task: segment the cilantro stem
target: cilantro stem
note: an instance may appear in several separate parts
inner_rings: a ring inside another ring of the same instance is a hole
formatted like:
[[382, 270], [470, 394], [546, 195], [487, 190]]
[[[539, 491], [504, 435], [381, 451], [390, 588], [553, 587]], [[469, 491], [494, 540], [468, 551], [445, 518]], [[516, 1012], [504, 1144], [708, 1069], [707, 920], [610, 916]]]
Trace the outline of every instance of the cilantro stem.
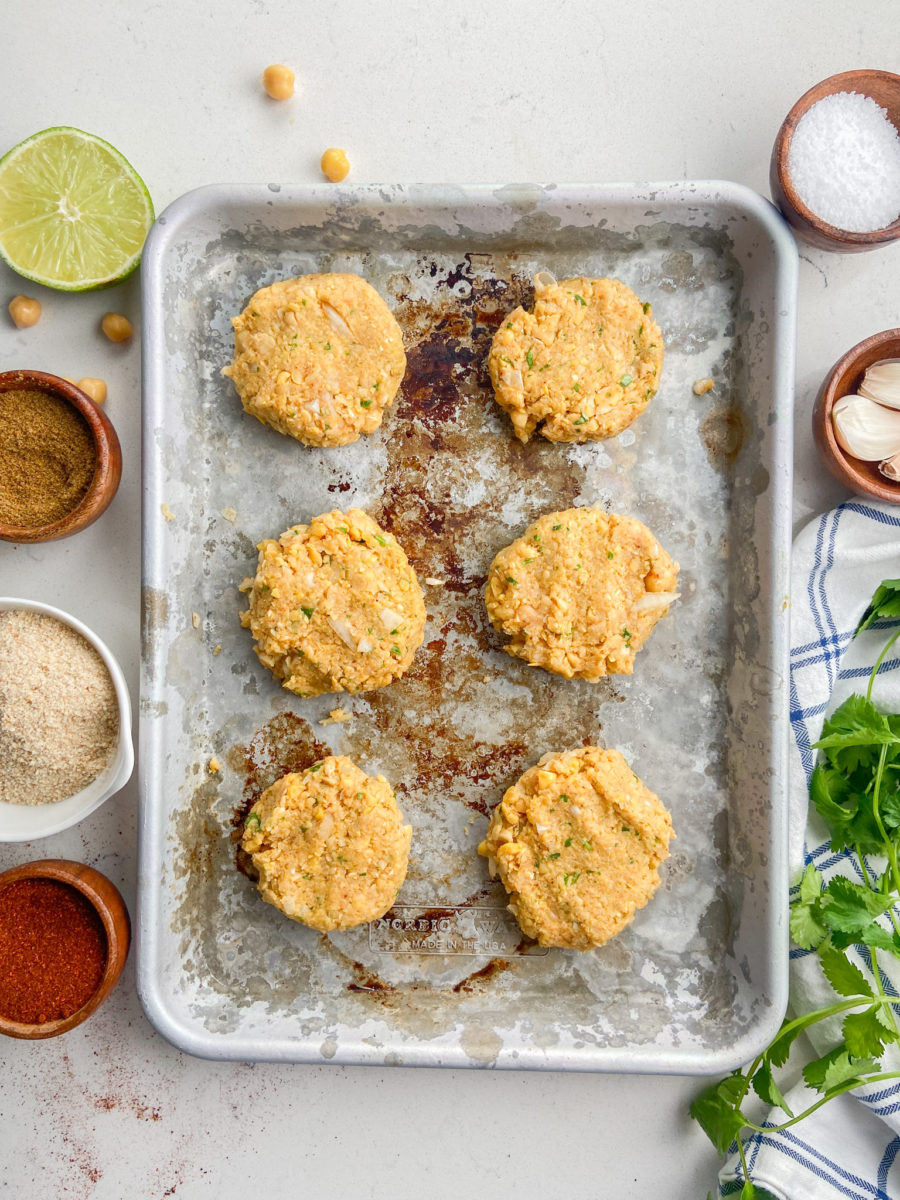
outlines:
[[[853, 848], [859, 862], [860, 869], [865, 883], [872, 891], [877, 893], [879, 889], [874, 888], [862, 849], [857, 843]], [[896, 932], [900, 936], [900, 923], [895, 912], [893, 906], [886, 914], [889, 918]], [[880, 887], [881, 894], [887, 895], [889, 891], [886, 871], [882, 876]], [[884, 995], [878, 971], [874, 975], [881, 991]], [[873, 963], [875, 959], [876, 952], [873, 947]]]
[[894, 890], [900, 893], [900, 869], [898, 865], [896, 845], [889, 837], [885, 829], [879, 809], [880, 793], [888, 748], [888, 744], [881, 744], [872, 799], [872, 805], [873, 815], [884, 843], [886, 853], [891, 869], [891, 873], [894, 884]]
[[900, 628], [898, 628], [889, 639], [879, 655], [870, 674], [866, 696], [867, 700], [871, 701], [871, 697], [875, 679], [882, 663], [890, 650], [900, 636]]
[[[875, 1003], [881, 1003], [878, 998], [869, 995], [863, 996], [850, 997], [796, 1018], [784, 1024], [779, 1032], [776, 1040], [781, 1040], [785, 1034], [796, 1030], [800, 1033], [820, 1021], [858, 1007], [863, 1006], [871, 1007]], [[766, 1056], [762, 1054], [759, 1061]]]
[[760, 1125], [745, 1119], [745, 1127], [757, 1132], [769, 1133], [782, 1131], [800, 1122], [830, 1100], [843, 1093], [868, 1084], [885, 1081], [894, 1080], [900, 1078], [900, 1072], [887, 1072], [868, 1075], [861, 1075], [846, 1081], [829, 1090], [807, 1109], [788, 1120], [777, 1125]]
[[745, 1181], [750, 1182], [750, 1177], [749, 1170], [744, 1149], [743, 1140], [738, 1136], [737, 1141], [738, 1148], [744, 1179]]

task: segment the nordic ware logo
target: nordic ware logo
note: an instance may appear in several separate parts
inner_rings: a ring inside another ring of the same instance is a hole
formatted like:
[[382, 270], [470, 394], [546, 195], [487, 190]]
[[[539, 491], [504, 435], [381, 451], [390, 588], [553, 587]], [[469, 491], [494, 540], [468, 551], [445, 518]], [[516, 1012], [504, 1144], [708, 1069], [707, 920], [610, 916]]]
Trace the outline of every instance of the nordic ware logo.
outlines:
[[518, 925], [505, 909], [482, 907], [453, 907], [395, 906], [383, 917], [369, 926], [369, 945], [372, 950], [396, 954], [477, 955], [535, 956], [548, 954], [548, 949], [526, 941]]

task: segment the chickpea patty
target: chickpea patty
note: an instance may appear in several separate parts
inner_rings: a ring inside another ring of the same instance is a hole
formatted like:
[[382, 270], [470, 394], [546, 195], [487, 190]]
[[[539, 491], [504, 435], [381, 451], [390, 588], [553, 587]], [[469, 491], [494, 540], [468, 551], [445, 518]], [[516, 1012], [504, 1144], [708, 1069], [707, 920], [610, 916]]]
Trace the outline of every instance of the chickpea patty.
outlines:
[[488, 363], [497, 402], [510, 414], [515, 436], [525, 443], [537, 429], [548, 441], [579, 442], [609, 438], [621, 432], [644, 410], [658, 388], [663, 356], [662, 336], [648, 304], [642, 304], [628, 286], [615, 279], [578, 277], [549, 283], [540, 275], [536, 276], [534, 312], [519, 307], [508, 315], [493, 338]]
[[361, 692], [384, 686], [406, 673], [423, 638], [426, 613], [422, 593], [413, 570], [398, 542], [363, 511], [354, 508], [345, 513], [334, 511], [314, 518], [309, 525], [294, 525], [279, 537], [260, 542], [257, 574], [241, 585], [250, 595], [249, 610], [241, 615], [242, 624], [251, 629], [258, 658], [290, 690], [303, 698], [340, 691]]
[[544, 945], [587, 950], [604, 944], [632, 921], [636, 911], [647, 903], [660, 885], [658, 866], [668, 857], [668, 844], [673, 834], [671, 817], [656, 796], [636, 777], [619, 751], [588, 746], [557, 755], [547, 754], [509, 789], [493, 813], [486, 838], [478, 848], [509, 893], [509, 906], [524, 933]]
[[232, 320], [235, 331], [235, 360], [221, 372], [234, 382], [245, 410], [263, 423], [308, 445], [330, 447], [347, 444], [380, 426], [383, 412], [393, 402], [405, 372], [406, 360], [399, 326], [379, 293], [356, 274], [310, 274], [276, 283], [256, 292], [240, 315]]
[[565, 677], [595, 681], [608, 674], [632, 674], [635, 655], [675, 599], [678, 568], [647, 527], [635, 518], [606, 513], [591, 506], [542, 515], [523, 535], [496, 556], [490, 568], [485, 594], [487, 611], [494, 628], [512, 638], [506, 652]]
[[259, 873], [258, 888], [262, 898], [289, 917], [321, 931], [349, 929], [382, 916], [389, 909], [406, 876], [412, 828], [404, 823], [392, 789], [383, 776], [369, 777], [346, 756], [327, 756], [303, 772], [286, 775], [266, 790], [247, 815], [241, 843]]

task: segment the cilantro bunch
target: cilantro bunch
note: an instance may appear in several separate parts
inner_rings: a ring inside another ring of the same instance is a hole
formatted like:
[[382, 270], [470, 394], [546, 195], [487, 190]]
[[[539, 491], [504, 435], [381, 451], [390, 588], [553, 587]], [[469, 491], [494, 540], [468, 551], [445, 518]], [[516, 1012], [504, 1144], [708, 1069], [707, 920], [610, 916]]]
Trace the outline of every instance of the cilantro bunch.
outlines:
[[[790, 1128], [837, 1095], [865, 1084], [900, 1078], [900, 1072], [882, 1070], [881, 1059], [887, 1045], [900, 1041], [900, 996], [885, 994], [877, 954], [900, 956], [900, 918], [895, 908], [900, 902], [900, 714], [885, 714], [871, 701], [875, 678], [891, 647], [900, 637], [899, 627], [885, 644], [869, 676], [866, 696], [853, 694], [826, 720], [817, 747], [822, 753], [810, 780], [810, 799], [830, 830], [832, 850], [848, 852], [863, 882], [839, 875], [827, 883], [812, 865], [807, 866], [791, 904], [790, 929], [795, 945], [818, 954], [823, 973], [839, 999], [824, 1007], [786, 1020], [773, 1041], [751, 1064], [704, 1090], [689, 1109], [721, 1155], [737, 1140], [745, 1181], [740, 1200], [759, 1200], [767, 1194], [750, 1182], [740, 1132], [745, 1129], [771, 1132]], [[775, 1072], [787, 1062], [795, 1038], [813, 1025], [840, 1019], [841, 1038], [831, 1050], [802, 1068], [803, 1080], [819, 1097], [801, 1113], [793, 1114], [777, 1084]], [[900, 618], [900, 579], [886, 580], [876, 590], [853, 637], [880, 621]], [[787, 1114], [782, 1124], [759, 1126], [742, 1109], [752, 1090], [761, 1100]], [[869, 946], [873, 973], [870, 979], [846, 954], [850, 946]], [[875, 856], [884, 864], [877, 872], [868, 861]]]

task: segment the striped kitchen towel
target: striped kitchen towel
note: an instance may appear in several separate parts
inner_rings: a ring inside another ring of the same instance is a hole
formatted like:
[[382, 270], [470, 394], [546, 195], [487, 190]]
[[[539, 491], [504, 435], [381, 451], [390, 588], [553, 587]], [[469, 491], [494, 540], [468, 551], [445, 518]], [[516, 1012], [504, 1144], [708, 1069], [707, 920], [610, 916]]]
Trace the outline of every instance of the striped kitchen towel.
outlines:
[[[820, 735], [825, 716], [855, 691], [865, 693], [869, 674], [892, 628], [883, 621], [853, 640], [853, 632], [881, 580], [900, 577], [900, 508], [854, 498], [808, 524], [795, 539], [792, 570], [790, 697], [792, 732], [790, 794], [790, 866], [793, 885], [810, 862], [828, 879], [837, 873], [861, 880], [853, 855], [832, 852], [826, 827], [808, 804], [808, 782], [817, 754], [811, 747]], [[743, 1141], [751, 1179], [780, 1200], [900, 1200], [900, 1080], [876, 1084], [833, 1100], [788, 1131], [756, 1133]], [[795, 1015], [826, 1005], [836, 998], [820, 968], [817, 953], [792, 948], [790, 970], [790, 1012]], [[900, 713], [900, 642], [880, 668], [872, 698], [885, 711]], [[720, 1197], [739, 1196], [744, 1178], [736, 1151], [719, 1174]], [[900, 962], [883, 952], [878, 956], [885, 993], [900, 994]], [[809, 1032], [815, 1054], [825, 1054], [839, 1037], [839, 1026], [822, 1024]], [[801, 1082], [785, 1096], [793, 1112], [801, 1112], [818, 1098]], [[872, 959], [867, 952], [848, 951], [854, 962], [871, 977]], [[886, 1069], [900, 1070], [900, 1053], [892, 1046], [882, 1059]], [[776, 1125], [787, 1118], [779, 1109], [771, 1111], [767, 1124]], [[870, 864], [876, 874], [881, 865], [877, 859]]]

